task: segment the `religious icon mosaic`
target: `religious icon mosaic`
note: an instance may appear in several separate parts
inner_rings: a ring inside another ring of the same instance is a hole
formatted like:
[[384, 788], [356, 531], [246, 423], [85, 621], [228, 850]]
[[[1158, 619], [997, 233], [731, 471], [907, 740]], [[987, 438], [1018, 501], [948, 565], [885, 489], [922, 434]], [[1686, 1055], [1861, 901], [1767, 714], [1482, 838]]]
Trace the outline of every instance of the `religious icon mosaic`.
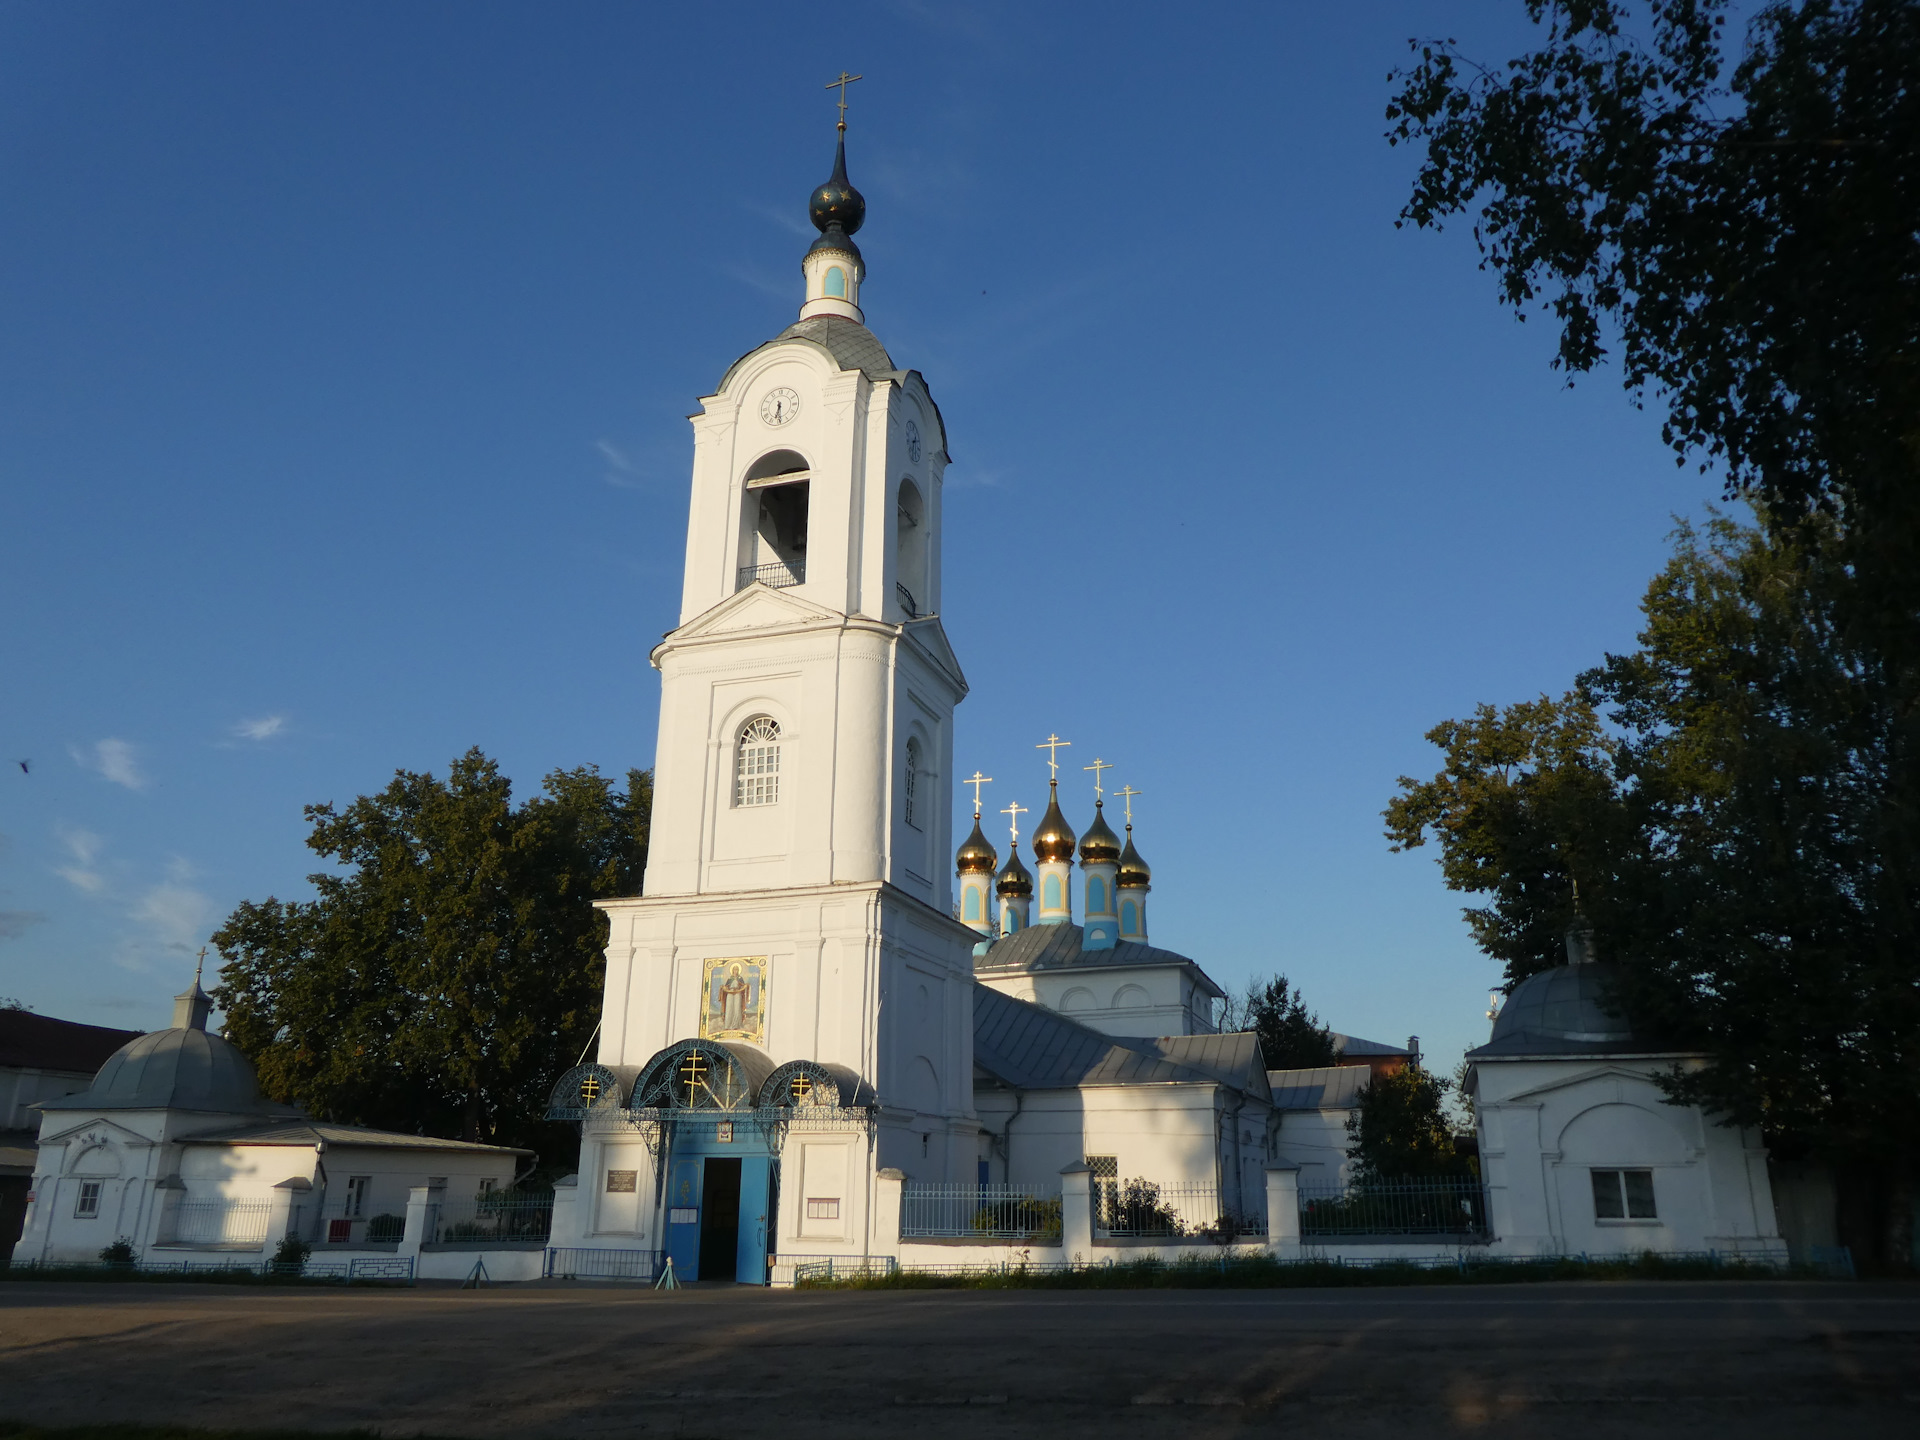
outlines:
[[705, 961], [699, 1029], [700, 1038], [716, 1040], [736, 1040], [765, 1044], [767, 956], [712, 958]]

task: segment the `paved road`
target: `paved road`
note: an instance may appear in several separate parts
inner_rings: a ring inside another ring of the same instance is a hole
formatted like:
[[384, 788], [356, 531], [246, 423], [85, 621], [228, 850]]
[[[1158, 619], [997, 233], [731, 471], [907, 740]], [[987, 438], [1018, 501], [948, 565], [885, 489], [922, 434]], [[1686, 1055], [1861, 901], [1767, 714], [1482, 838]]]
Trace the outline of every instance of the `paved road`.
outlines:
[[1400, 1290], [803, 1293], [703, 1287], [670, 1294], [605, 1286], [368, 1291], [0, 1282], [0, 1416], [54, 1423], [146, 1420], [219, 1427], [378, 1428], [387, 1435], [727, 1437], [731, 1440], [805, 1440], [809, 1437], [1240, 1437], [1311, 1428], [1331, 1440], [1380, 1435], [1621, 1436], [1866, 1437], [1920, 1434], [1920, 1287], [1859, 1284], [1569, 1284]]

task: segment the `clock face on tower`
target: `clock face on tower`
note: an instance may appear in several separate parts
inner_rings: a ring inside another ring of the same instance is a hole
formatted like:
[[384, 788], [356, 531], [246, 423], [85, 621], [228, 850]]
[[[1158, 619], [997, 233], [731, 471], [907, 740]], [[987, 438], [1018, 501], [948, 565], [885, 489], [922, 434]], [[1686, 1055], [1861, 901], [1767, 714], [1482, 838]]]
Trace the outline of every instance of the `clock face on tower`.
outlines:
[[921, 457], [921, 442], [917, 425], [910, 419], [905, 426], [906, 445], [910, 461], [917, 464]]
[[769, 392], [760, 403], [760, 416], [765, 424], [776, 427], [784, 425], [794, 418], [798, 411], [800, 402], [797, 394], [792, 388], [780, 387]]

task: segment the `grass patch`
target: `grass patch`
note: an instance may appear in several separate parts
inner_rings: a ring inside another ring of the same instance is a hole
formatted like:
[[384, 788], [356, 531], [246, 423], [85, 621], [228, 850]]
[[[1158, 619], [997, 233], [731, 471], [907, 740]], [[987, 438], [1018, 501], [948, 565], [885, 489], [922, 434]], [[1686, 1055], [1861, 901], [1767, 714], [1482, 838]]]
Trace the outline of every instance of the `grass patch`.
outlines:
[[865, 1290], [978, 1289], [1021, 1289], [1280, 1288], [1505, 1284], [1573, 1280], [1725, 1280], [1818, 1279], [1830, 1277], [1806, 1267], [1781, 1268], [1737, 1261], [1645, 1254], [1618, 1258], [1548, 1257], [1536, 1260], [1481, 1260], [1435, 1267], [1403, 1262], [1345, 1265], [1329, 1261], [1283, 1261], [1261, 1256], [1180, 1259], [1172, 1262], [1149, 1258], [1059, 1269], [1010, 1269], [964, 1272], [897, 1271], [887, 1275], [804, 1279], [795, 1288]]

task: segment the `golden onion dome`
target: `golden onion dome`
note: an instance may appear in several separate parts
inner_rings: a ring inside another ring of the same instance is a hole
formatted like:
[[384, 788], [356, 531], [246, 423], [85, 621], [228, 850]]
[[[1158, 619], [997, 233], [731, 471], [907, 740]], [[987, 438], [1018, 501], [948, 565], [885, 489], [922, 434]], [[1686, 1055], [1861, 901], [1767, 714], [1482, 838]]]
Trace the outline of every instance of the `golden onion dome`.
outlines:
[[1018, 856], [1016, 841], [998, 875], [996, 883], [996, 893], [1003, 898], [1031, 897], [1033, 890], [1032, 876]]
[[1050, 804], [1031, 839], [1037, 859], [1042, 862], [1072, 862], [1077, 837], [1067, 823], [1059, 807], [1057, 797], [1057, 780], [1050, 783]]
[[982, 832], [977, 813], [972, 831], [957, 853], [957, 869], [959, 874], [992, 874], [998, 862], [997, 852]]
[[1135, 848], [1132, 838], [1132, 828], [1129, 824], [1125, 844], [1119, 856], [1117, 883], [1118, 888], [1150, 888], [1151, 873], [1150, 868]]
[[1080, 840], [1079, 853], [1082, 865], [1117, 862], [1121, 853], [1119, 838], [1104, 821], [1102, 801], [1096, 800], [1096, 817]]

